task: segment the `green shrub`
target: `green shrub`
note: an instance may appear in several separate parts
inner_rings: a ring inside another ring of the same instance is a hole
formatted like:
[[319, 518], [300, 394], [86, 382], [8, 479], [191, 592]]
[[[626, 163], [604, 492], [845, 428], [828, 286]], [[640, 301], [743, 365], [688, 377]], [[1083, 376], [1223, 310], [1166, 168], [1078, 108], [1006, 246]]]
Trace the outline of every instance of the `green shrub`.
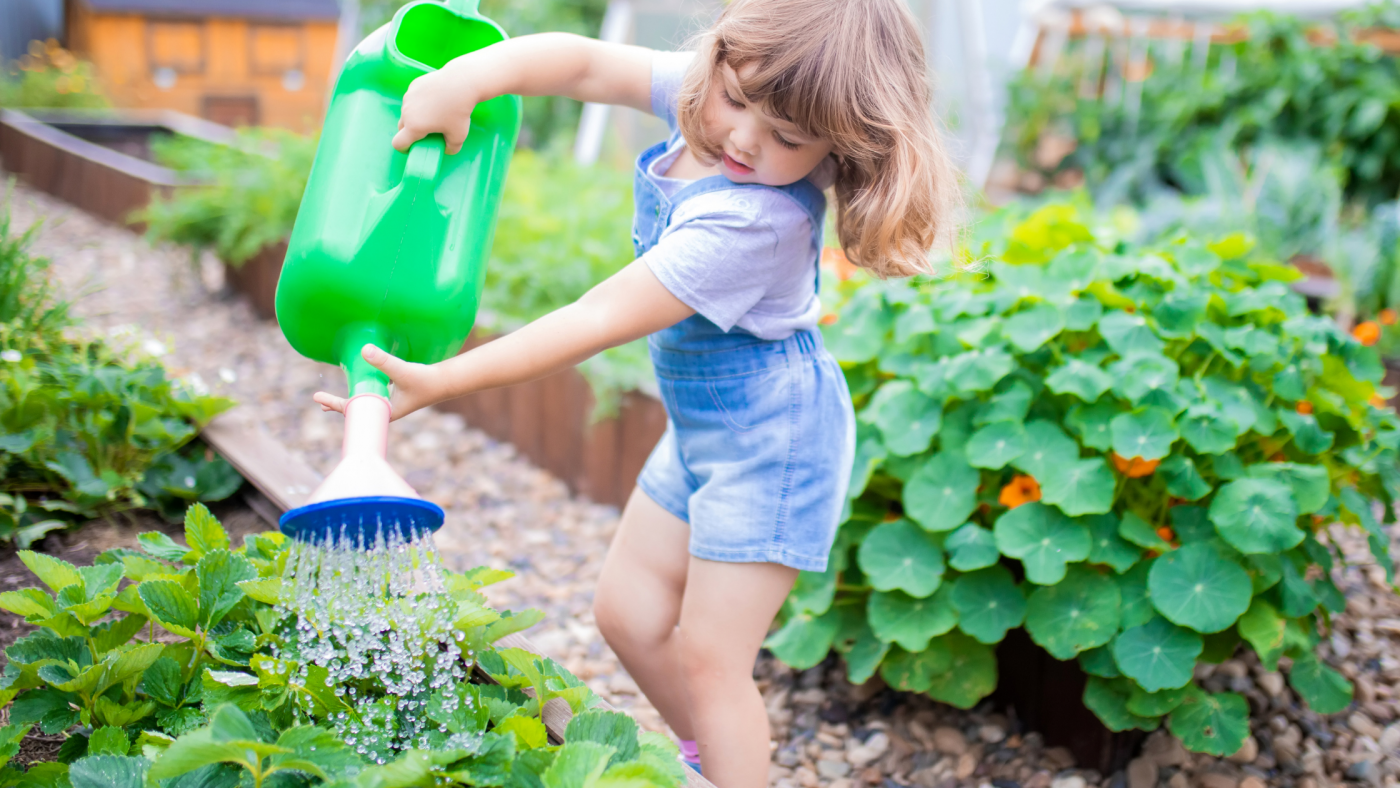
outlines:
[[[444, 575], [458, 611], [457, 641], [476, 654], [476, 665], [495, 682], [443, 687], [420, 710], [387, 693], [378, 680], [339, 685], [324, 666], [310, 664], [304, 674], [295, 662], [277, 656], [276, 647], [298, 637], [295, 617], [277, 603], [290, 541], [278, 532], [250, 535], [235, 549], [221, 525], [199, 504], [185, 516], [186, 547], [160, 532], [139, 536], [140, 551], [117, 547], [98, 556], [93, 566], [78, 567], [42, 554], [23, 552], [19, 556], [46, 587], [0, 593], [0, 606], [42, 628], [8, 647], [0, 703], [8, 707], [8, 724], [0, 732], [0, 785], [107, 786], [111, 788], [326, 785], [342, 788], [407, 788], [463, 785], [548, 788], [580, 785], [674, 788], [684, 780], [674, 745], [657, 733], [642, 733], [626, 714], [590, 708], [599, 701], [578, 679], [554, 662], [517, 649], [493, 649], [491, 642], [539, 621], [539, 611], [503, 615], [487, 607], [479, 589], [512, 573], [482, 568]], [[406, 715], [422, 714], [437, 723], [431, 748], [382, 753], [350, 748], [332, 732], [337, 718], [374, 719], [389, 727]], [[30, 764], [26, 772], [3, 764], [17, 753], [19, 741], [36, 726], [43, 734], [66, 734], [55, 763]], [[540, 713], [552, 698], [562, 698], [575, 712], [562, 747], [550, 746]], [[387, 638], [422, 636], [395, 630]]]
[[66, 108], [104, 108], [110, 105], [97, 82], [91, 64], [78, 59], [51, 39], [46, 42], [34, 41], [30, 43], [29, 52], [14, 62], [6, 73], [0, 73], [0, 107]]
[[82, 337], [66, 303], [54, 295], [48, 276], [49, 262], [27, 251], [33, 232], [12, 233], [7, 206], [0, 215], [0, 370], [0, 539], [18, 541], [22, 547], [69, 521], [138, 506], [168, 507], [173, 501], [218, 500], [236, 491], [242, 479], [221, 459], [180, 452], [210, 419], [233, 404], [227, 400], [198, 395], [178, 382], [168, 380], [162, 367], [133, 348], [114, 348], [105, 340]]
[[824, 574], [803, 573], [767, 646], [797, 668], [814, 665], [833, 647], [844, 655], [851, 681], [862, 683], [877, 672], [891, 685], [969, 709], [997, 686], [994, 646], [1017, 626], [1058, 660], [1077, 659], [1091, 677], [1083, 699], [1113, 731], [1167, 725], [1191, 750], [1233, 754], [1248, 733], [1246, 700], [1237, 693], [1208, 694], [1191, 682], [1197, 661], [1221, 662], [1241, 647], [1253, 649], [1269, 670], [1290, 659], [1289, 682], [1314, 711], [1336, 713], [1352, 699], [1348, 681], [1314, 657], [1319, 625], [1345, 605], [1327, 570], [1344, 559], [1323, 526], [1337, 521], [1365, 529], [1376, 558], [1394, 580], [1387, 537], [1377, 521], [1372, 501], [1383, 501], [1388, 522], [1400, 487], [1400, 418], [1375, 400], [1382, 369], [1377, 355], [1324, 318], [1312, 316], [1286, 284], [1297, 272], [1251, 255], [1248, 240], [1235, 235], [1207, 245], [1184, 236], [1144, 249], [1120, 241], [1121, 227], [1090, 225], [1078, 208], [1064, 204], [990, 217], [978, 231], [986, 272], [964, 272], [939, 281], [853, 283], [826, 338], [849, 381], [858, 414], [858, 443], [849, 510]]

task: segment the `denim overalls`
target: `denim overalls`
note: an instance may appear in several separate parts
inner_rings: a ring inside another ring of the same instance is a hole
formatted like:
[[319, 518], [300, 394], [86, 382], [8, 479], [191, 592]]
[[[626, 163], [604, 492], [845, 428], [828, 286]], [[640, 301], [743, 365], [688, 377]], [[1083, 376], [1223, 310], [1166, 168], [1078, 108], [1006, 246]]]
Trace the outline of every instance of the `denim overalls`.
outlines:
[[[848, 487], [854, 448], [854, 415], [844, 377], [814, 329], [799, 331], [784, 340], [764, 340], [736, 327], [727, 333], [698, 313], [649, 337], [649, 346], [668, 420], [667, 429], [638, 478], [638, 486], [657, 503], [691, 525], [689, 552], [696, 558], [732, 562], [773, 562], [808, 571], [824, 571]], [[794, 199], [811, 218], [814, 247], [820, 250], [825, 199], [820, 190], [806, 180], [782, 187], [734, 183], [720, 174], [692, 182], [668, 199], [646, 172], [679, 136], [646, 150], [636, 162], [633, 240], [638, 257], [656, 245], [679, 204], [698, 195], [722, 190], [775, 189]], [[811, 269], [815, 288], [819, 279], [816, 258]]]

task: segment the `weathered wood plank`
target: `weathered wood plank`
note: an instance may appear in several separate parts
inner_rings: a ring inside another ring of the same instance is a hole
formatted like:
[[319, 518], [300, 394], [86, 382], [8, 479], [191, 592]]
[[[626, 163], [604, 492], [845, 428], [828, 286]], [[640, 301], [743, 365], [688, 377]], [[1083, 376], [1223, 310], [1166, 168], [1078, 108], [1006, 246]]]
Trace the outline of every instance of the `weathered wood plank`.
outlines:
[[202, 437], [241, 474], [281, 510], [285, 511], [302, 506], [322, 479], [321, 475], [294, 456], [252, 419], [251, 414], [240, 408], [236, 408], [213, 420], [203, 431]]

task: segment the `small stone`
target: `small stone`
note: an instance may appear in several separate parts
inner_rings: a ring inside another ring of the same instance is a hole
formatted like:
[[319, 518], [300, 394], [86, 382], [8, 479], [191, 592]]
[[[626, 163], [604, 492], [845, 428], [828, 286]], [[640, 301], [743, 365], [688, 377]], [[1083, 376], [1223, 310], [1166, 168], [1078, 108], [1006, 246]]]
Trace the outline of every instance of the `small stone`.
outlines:
[[1357, 734], [1369, 737], [1374, 741], [1379, 741], [1384, 732], [1383, 729], [1362, 712], [1358, 712], [1351, 714], [1347, 721], [1348, 727]]
[[1220, 772], [1209, 771], [1197, 775], [1195, 781], [1198, 788], [1238, 788], [1239, 780], [1237, 776]]
[[846, 759], [853, 767], [860, 768], [866, 766], [880, 757], [890, 748], [890, 738], [884, 732], [875, 732], [863, 743], [849, 749], [846, 755]]
[[935, 729], [932, 734], [934, 748], [943, 753], [953, 755], [961, 755], [967, 751], [968, 744], [963, 734], [955, 728], [943, 726]]
[[817, 773], [821, 776], [829, 780], [846, 777], [851, 771], [851, 765], [844, 761], [839, 761], [822, 759], [817, 761], [816, 765]]
[[1258, 685], [1272, 698], [1280, 698], [1283, 693], [1285, 685], [1284, 677], [1279, 672], [1269, 672], [1261, 675], [1258, 680]]
[[955, 772], [957, 779], [962, 780], [968, 777], [976, 770], [978, 763], [977, 757], [971, 752], [966, 752], [959, 756]]
[[1239, 784], [1239, 788], [1268, 788], [1267, 783], [1262, 779], [1256, 776], [1251, 775], [1244, 778]]
[[839, 778], [834, 780], [829, 784], [828, 788], [853, 788], [853, 781], [848, 778]]
[[1146, 757], [1139, 757], [1130, 762], [1126, 771], [1128, 788], [1156, 788], [1159, 775], [1159, 768], [1154, 761]]
[[1075, 762], [1072, 754], [1066, 747], [1052, 747], [1046, 749], [1042, 755], [1042, 766], [1055, 772], [1063, 771], [1074, 766]]
[[1257, 741], [1252, 735], [1247, 737], [1238, 751], [1229, 756], [1228, 760], [1237, 764], [1246, 764], [1253, 763], [1259, 755], [1259, 746]]
[[1177, 771], [1168, 781], [1168, 788], [1191, 788], [1189, 779], [1184, 772]]
[[1006, 737], [1006, 732], [1002, 727], [994, 724], [986, 724], [979, 727], [978, 732], [979, 737], [982, 741], [990, 744], [994, 744], [1003, 741]]
[[1400, 750], [1400, 723], [1396, 723], [1387, 727], [1378, 739], [1379, 749], [1383, 752], [1391, 753]]
[[1359, 761], [1351, 765], [1346, 771], [1346, 777], [1350, 779], [1375, 784], [1379, 784], [1380, 776], [1380, 772], [1374, 760], [1367, 759]]
[[775, 759], [778, 765], [789, 768], [793, 768], [799, 765], [801, 761], [801, 755], [790, 745], [782, 748], [778, 751]]
[[1086, 788], [1087, 784], [1083, 777], [1076, 774], [1057, 776], [1051, 783], [1050, 788]]

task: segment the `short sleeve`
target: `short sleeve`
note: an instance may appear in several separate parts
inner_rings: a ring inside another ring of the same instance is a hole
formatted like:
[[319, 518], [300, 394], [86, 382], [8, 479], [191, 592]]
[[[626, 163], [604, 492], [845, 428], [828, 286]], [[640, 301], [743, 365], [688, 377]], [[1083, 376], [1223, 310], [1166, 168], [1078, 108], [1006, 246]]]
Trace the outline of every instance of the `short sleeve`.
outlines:
[[810, 218], [786, 196], [756, 192], [739, 198], [733, 191], [699, 196], [686, 202], [656, 245], [642, 256], [651, 271], [674, 296], [726, 332], [740, 323], [761, 301], [792, 302], [796, 311], [806, 311], [814, 288]]
[[652, 60], [651, 87], [651, 106], [653, 114], [665, 121], [673, 133], [677, 127], [677, 111], [679, 91], [687, 69], [695, 56], [693, 52], [663, 52], [659, 51], [654, 53]]

